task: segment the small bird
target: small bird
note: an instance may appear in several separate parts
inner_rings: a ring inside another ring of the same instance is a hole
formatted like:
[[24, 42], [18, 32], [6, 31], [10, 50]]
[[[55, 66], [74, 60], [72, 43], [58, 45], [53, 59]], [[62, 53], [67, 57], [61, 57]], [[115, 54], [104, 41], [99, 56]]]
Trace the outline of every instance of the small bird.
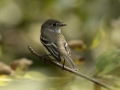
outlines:
[[[63, 58], [65, 63], [65, 59], [66, 60], [72, 69], [76, 71], [78, 70], [77, 66], [76, 66], [71, 58], [71, 52], [69, 47], [64, 37], [61, 33], [61, 29], [59, 29], [63, 26], [66, 26], [66, 24], [64, 24], [61, 22], [57, 20], [53, 19], [49, 19], [47, 20], [42, 24], [41, 28], [41, 32], [40, 39], [43, 45], [47, 50], [48, 54], [49, 53], [48, 55], [54, 56], [52, 57], [57, 60], [58, 62], [62, 62], [61, 61]], [[64, 68], [64, 63], [63, 66]]]

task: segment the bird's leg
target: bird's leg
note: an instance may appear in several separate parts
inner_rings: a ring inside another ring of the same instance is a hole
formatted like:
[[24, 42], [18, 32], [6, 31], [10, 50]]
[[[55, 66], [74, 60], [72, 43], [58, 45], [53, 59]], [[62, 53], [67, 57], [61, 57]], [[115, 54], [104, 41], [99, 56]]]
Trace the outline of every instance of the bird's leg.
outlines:
[[64, 58], [64, 60], [62, 70], [64, 70], [65, 60]]

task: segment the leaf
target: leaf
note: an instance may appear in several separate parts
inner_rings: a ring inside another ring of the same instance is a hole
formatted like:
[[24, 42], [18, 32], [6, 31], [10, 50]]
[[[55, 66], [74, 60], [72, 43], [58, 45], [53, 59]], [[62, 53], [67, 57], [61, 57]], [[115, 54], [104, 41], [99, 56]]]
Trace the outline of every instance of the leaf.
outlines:
[[12, 70], [10, 66], [2, 62], [0, 62], [0, 75], [7, 75], [14, 76], [15, 73], [14, 70]]
[[99, 56], [96, 60], [96, 66], [98, 75], [102, 75], [107, 74], [111, 72], [115, 72], [113, 71], [116, 70], [118, 68], [120, 68], [120, 50], [111, 50], [113, 51], [108, 51]]
[[0, 75], [0, 86], [6, 86], [10, 83], [9, 82], [13, 81], [12, 80], [9, 76], [5, 75]]
[[22, 59], [18, 59], [11, 62], [10, 67], [14, 70], [16, 71], [18, 68], [22, 70], [20, 71], [26, 71], [24, 70], [28, 69], [29, 66], [32, 65], [33, 61], [32, 63], [32, 60], [29, 60], [25, 58], [20, 58]]
[[69, 45], [71, 49], [78, 51], [85, 51], [87, 47], [85, 43], [83, 42], [85, 41], [79, 40], [72, 40], [68, 42]]
[[105, 35], [105, 33], [103, 29], [101, 29], [103, 28], [99, 29], [97, 34], [92, 42], [91, 47], [90, 45], [89, 49], [92, 49], [98, 46], [101, 40]]
[[24, 74], [30, 66], [30, 64], [31, 66], [33, 62], [31, 62], [33, 61], [25, 58], [20, 58], [22, 59], [17, 59], [11, 62], [10, 67], [13, 68], [11, 69], [15, 71], [15, 75], [24, 75]]
[[47, 75], [46, 77], [44, 74], [34, 71], [28, 71], [24, 76], [24, 78], [29, 79], [38, 80], [43, 81], [47, 79]]

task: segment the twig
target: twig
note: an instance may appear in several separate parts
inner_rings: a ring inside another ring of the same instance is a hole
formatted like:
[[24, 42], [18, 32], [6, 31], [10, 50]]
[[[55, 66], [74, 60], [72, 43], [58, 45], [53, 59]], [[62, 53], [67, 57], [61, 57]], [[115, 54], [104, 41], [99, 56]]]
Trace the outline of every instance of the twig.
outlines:
[[[113, 90], [113, 89], [103, 83], [100, 82], [95, 79], [89, 77], [83, 74], [73, 70], [65, 66], [64, 66], [64, 70], [65, 70], [74, 74], [81, 77], [86, 79], [101, 86], [109, 90]], [[62, 66], [60, 63], [50, 60], [46, 59], [47, 58], [42, 58], [42, 55], [39, 54], [32, 49], [31, 46], [28, 46], [28, 48], [31, 52], [32, 54], [40, 58], [41, 58], [41, 60], [47, 61], [47, 62], [56, 66], [60, 68], [63, 68], [63, 64]]]

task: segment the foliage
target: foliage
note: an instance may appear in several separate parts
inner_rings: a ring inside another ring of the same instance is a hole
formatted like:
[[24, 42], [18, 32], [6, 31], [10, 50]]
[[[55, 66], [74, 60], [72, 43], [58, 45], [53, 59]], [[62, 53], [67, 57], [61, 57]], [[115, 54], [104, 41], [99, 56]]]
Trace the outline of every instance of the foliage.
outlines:
[[[39, 35], [41, 25], [46, 19], [51, 18], [55, 18], [67, 24], [67, 27], [62, 28], [62, 32], [69, 43], [72, 53], [72, 58], [76, 63], [78, 67], [80, 72], [89, 76], [93, 76], [97, 75], [104, 80], [108, 79], [109, 75], [113, 78], [111, 82], [113, 82], [115, 87], [117, 81], [118, 84], [120, 82], [114, 78], [119, 78], [119, 62], [120, 30], [120, 1], [118, 0], [30, 0], [0, 0], [0, 62], [2, 67], [0, 71], [2, 71], [0, 77], [0, 90], [18, 90], [24, 87], [25, 90], [58, 90], [80, 90], [78, 89], [87, 90], [91, 90], [96, 89], [93, 87], [93, 83], [85, 80], [77, 79], [72, 75], [55, 67], [44, 62], [39, 61], [36, 57], [32, 56], [30, 52], [28, 51], [27, 46], [30, 45], [38, 52], [41, 54], [45, 54], [45, 53], [39, 39], [40, 33]], [[18, 66], [16, 70], [9, 66], [16, 60], [24, 59], [23, 58], [31, 61], [32, 63], [26, 65], [25, 61], [22, 65], [21, 62], [17, 62], [17, 64], [13, 64]], [[3, 71], [7, 71], [4, 74]]]

